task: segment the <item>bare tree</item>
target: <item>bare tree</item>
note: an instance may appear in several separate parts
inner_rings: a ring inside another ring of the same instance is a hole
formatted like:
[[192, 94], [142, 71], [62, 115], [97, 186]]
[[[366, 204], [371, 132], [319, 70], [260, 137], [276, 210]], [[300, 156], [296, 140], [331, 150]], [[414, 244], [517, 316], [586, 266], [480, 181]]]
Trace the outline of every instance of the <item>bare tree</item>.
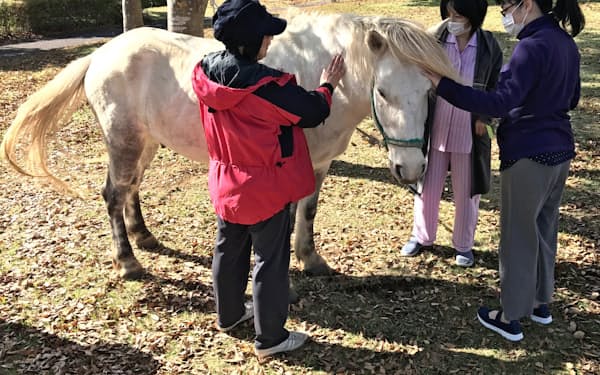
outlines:
[[167, 0], [168, 10], [168, 30], [170, 31], [198, 36], [203, 36], [204, 16], [209, 0]]
[[122, 0], [123, 27], [124, 31], [143, 26], [142, 7], [141, 0]]

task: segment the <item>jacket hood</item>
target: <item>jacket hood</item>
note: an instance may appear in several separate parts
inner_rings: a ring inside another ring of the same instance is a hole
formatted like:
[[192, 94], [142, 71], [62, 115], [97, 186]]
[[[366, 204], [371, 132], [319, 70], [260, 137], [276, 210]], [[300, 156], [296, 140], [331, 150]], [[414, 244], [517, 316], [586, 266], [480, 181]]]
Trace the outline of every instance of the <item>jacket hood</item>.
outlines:
[[280, 85], [286, 84], [293, 76], [268, 67], [259, 63], [236, 56], [227, 51], [223, 51], [206, 55], [194, 69], [193, 78], [194, 89], [199, 99], [214, 110], [224, 110], [234, 107], [248, 95], [267, 83], [275, 81]]

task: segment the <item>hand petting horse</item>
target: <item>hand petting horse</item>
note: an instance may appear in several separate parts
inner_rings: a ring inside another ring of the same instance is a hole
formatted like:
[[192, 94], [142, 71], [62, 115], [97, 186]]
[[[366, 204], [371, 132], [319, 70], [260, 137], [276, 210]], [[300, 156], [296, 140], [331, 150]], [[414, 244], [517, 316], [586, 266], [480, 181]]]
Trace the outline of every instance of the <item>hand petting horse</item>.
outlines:
[[[196, 64], [205, 54], [224, 48], [219, 42], [150, 28], [139, 28], [120, 35], [88, 55], [73, 62], [21, 106], [0, 147], [0, 152], [18, 172], [33, 177], [45, 177], [59, 186], [67, 187], [47, 167], [47, 140], [52, 132], [87, 99], [102, 129], [109, 157], [108, 173], [103, 193], [109, 213], [113, 243], [113, 263], [123, 278], [137, 278], [143, 273], [143, 266], [136, 260], [128, 237], [129, 233], [141, 249], [159, 247], [159, 242], [146, 227], [140, 207], [139, 190], [144, 172], [161, 144], [195, 161], [207, 162], [207, 151], [196, 98], [191, 85], [191, 73]], [[387, 146], [390, 172], [400, 182], [415, 182], [424, 172], [426, 163], [421, 149], [430, 83], [420, 72], [426, 70], [457, 79], [443, 50], [429, 34], [411, 22], [395, 19], [346, 15], [320, 15], [300, 13], [290, 17], [286, 32], [274, 39], [264, 64], [294, 73], [303, 87], [317, 87], [320, 78], [315, 66], [325, 66], [335, 54], [344, 51], [347, 71], [335, 92], [331, 114], [325, 126], [305, 130], [316, 176], [316, 192], [294, 205], [295, 221], [295, 252], [309, 274], [328, 274], [330, 269], [325, 261], [315, 250], [313, 230], [319, 191], [333, 158], [344, 152], [358, 123], [371, 112]], [[19, 141], [30, 141], [24, 153], [39, 170], [27, 170], [20, 166], [16, 157]]]

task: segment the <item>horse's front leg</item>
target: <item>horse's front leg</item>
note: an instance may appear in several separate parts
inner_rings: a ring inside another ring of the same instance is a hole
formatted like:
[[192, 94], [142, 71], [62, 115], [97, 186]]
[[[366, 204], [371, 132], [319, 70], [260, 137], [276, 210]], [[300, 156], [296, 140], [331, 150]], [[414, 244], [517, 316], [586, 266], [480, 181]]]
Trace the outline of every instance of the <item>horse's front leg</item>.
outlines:
[[125, 185], [118, 185], [113, 182], [110, 176], [110, 170], [102, 194], [106, 203], [111, 227], [113, 245], [112, 248], [112, 258], [113, 266], [118, 270], [121, 277], [125, 279], [136, 279], [142, 276], [144, 269], [135, 257], [130, 243], [128, 239], [124, 216], [124, 207], [128, 191], [130, 187], [129, 184]]
[[314, 220], [317, 210], [317, 206], [320, 190], [329, 168], [330, 162], [324, 167], [315, 171], [316, 188], [314, 193], [298, 202], [296, 211], [295, 230], [295, 242], [294, 247], [297, 259], [304, 264], [304, 270], [308, 275], [319, 276], [330, 275], [334, 271], [328, 266], [326, 261], [316, 252], [314, 240]]

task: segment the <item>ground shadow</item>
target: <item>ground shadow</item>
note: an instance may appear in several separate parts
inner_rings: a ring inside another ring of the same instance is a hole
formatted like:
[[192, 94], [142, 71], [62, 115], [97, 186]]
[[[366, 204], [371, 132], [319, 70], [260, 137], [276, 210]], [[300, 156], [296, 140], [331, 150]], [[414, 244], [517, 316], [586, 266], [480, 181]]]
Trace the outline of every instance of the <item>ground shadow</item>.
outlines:
[[[376, 364], [394, 372], [413, 370], [419, 372], [447, 373], [456, 367], [440, 368], [436, 366], [451, 366], [460, 364], [462, 370], [498, 367], [507, 372], [512, 371], [519, 373], [536, 370], [536, 361], [552, 368], [564, 368], [565, 363], [586, 357], [585, 350], [567, 329], [569, 317], [560, 313], [571, 301], [557, 300], [553, 305], [557, 315], [551, 329], [534, 324], [527, 319], [522, 321], [526, 338], [521, 344], [510, 343], [480, 326], [476, 319], [476, 309], [481, 304], [498, 307], [496, 290], [481, 282], [462, 284], [460, 277], [454, 282], [425, 277], [377, 276], [358, 277], [339, 275], [327, 278], [308, 279], [299, 274], [295, 277], [301, 298], [300, 303], [292, 308], [291, 317], [334, 331], [339, 330], [358, 336], [356, 340], [371, 339], [379, 341], [384, 340], [392, 346], [369, 350], [352, 347], [352, 340], [342, 343], [312, 343], [319, 349], [311, 350], [311, 354], [289, 356], [288, 361], [323, 371], [338, 370], [342, 367], [349, 369], [364, 369], [365, 363]], [[484, 352], [498, 350], [527, 350], [528, 354], [517, 359], [504, 360]], [[579, 314], [578, 320], [592, 322], [598, 317], [590, 314]], [[592, 346], [600, 340], [599, 333], [593, 333], [588, 342]], [[439, 360], [453, 355], [454, 360]], [[390, 348], [395, 348], [393, 355]]]
[[401, 185], [397, 183], [391, 174], [388, 168], [382, 167], [375, 167], [343, 161], [344, 160], [333, 160], [327, 174], [336, 176], [360, 179], [365, 179], [396, 185], [401, 188], [410, 191], [406, 185]]
[[138, 306], [143, 306], [151, 310], [157, 308], [166, 309], [171, 313], [178, 314], [191, 311], [202, 313], [215, 312], [215, 305], [212, 286], [195, 280], [184, 280], [168, 278], [147, 274], [142, 279], [144, 284], [137, 302]]
[[160, 367], [159, 362], [150, 354], [142, 352], [127, 345], [100, 341], [90, 345], [83, 345], [75, 342], [43, 331], [20, 322], [9, 322], [0, 318], [0, 374], [38, 374], [42, 373], [53, 374], [79, 374], [77, 375], [107, 373], [114, 374], [120, 373], [135, 374], [155, 374]]
[[[205, 313], [214, 311], [214, 301], [212, 285], [207, 285], [192, 278], [182, 279], [169, 278], [157, 275], [149, 271], [143, 275], [142, 280], [144, 284], [141, 295], [137, 302], [140, 305], [145, 306], [151, 309], [159, 307], [169, 309], [170, 312], [179, 313], [192, 311]], [[186, 253], [160, 244], [156, 249], [145, 249], [142, 251], [161, 255], [185, 262], [191, 262], [210, 270], [212, 263], [212, 257], [206, 256], [202, 256]]]
[[140, 249], [139, 251], [161, 255], [187, 262], [192, 262], [202, 266], [210, 269], [212, 266], [212, 256], [197, 255], [183, 252], [183, 251], [174, 249], [162, 244], [154, 249]]

